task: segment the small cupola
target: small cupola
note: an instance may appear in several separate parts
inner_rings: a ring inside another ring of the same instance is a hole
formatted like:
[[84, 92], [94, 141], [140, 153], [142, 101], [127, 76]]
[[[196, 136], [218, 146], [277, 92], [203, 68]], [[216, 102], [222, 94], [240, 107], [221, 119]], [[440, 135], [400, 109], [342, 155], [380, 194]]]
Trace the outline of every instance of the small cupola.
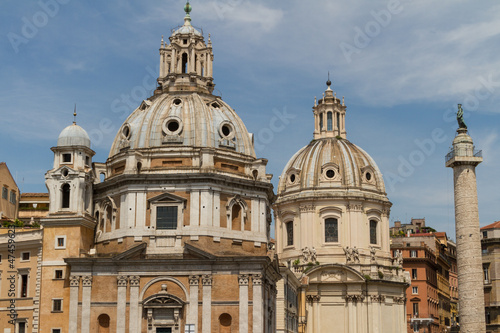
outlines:
[[154, 94], [160, 94], [164, 92], [185, 91], [194, 91], [204, 93], [212, 93], [214, 88], [212, 67], [213, 59], [212, 45], [209, 35], [208, 42], [208, 46], [205, 42], [202, 29], [192, 27], [190, 14], [192, 8], [188, 1], [184, 8], [186, 14], [184, 18], [184, 24], [172, 30], [172, 34], [169, 38], [170, 44], [164, 40], [162, 35], [160, 50], [160, 71], [158, 81], [159, 86]]
[[327, 88], [323, 94], [323, 96], [319, 101], [315, 98], [313, 110], [315, 121], [314, 139], [326, 138], [331, 137], [346, 138], [345, 119], [346, 108], [343, 97], [341, 102], [340, 99], [336, 97], [336, 92], [335, 94], [331, 87], [332, 83], [328, 74], [328, 81], [326, 82]]

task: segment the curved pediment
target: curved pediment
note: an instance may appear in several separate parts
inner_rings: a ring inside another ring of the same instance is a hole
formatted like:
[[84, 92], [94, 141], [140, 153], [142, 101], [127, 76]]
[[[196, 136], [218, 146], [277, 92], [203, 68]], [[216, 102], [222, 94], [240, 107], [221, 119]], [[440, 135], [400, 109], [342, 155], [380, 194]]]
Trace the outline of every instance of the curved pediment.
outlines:
[[305, 273], [309, 279], [309, 283], [331, 283], [342, 282], [340, 283], [349, 282], [364, 282], [365, 279], [361, 273], [348, 266], [340, 264], [327, 264], [323, 265], [317, 266]]

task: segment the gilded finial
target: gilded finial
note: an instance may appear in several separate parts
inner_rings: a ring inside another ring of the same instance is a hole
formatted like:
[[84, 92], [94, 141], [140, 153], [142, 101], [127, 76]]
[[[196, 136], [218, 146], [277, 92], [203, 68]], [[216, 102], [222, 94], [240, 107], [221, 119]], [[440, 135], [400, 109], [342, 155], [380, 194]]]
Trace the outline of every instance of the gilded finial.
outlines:
[[76, 109], [76, 104], [75, 102], [73, 117], [74, 115], [74, 119], [73, 124], [76, 124], [76, 118], [77, 114]]
[[317, 106], [317, 98], [315, 95], [314, 100], [314, 106]]
[[165, 45], [164, 42], [164, 37], [162, 34], [161, 41], [161, 46], [163, 47]]
[[344, 95], [342, 98], [342, 105], [345, 106]]

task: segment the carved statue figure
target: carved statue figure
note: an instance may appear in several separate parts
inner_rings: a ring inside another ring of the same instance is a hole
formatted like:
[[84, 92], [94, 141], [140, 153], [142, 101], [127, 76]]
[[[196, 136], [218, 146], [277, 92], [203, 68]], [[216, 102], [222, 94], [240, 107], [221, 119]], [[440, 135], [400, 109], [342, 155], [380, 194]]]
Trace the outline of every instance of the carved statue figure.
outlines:
[[402, 251], [398, 250], [396, 250], [394, 260], [396, 265], [400, 267], [402, 267], [403, 263], [403, 258]]
[[346, 246], [346, 247], [342, 249], [344, 250], [346, 257], [346, 262], [349, 263], [352, 261], [353, 261], [353, 249], [348, 246]]
[[462, 105], [460, 104], [458, 104], [457, 120], [459, 128], [462, 128], [467, 129], [467, 126], [464, 121]]
[[359, 252], [355, 245], [354, 248], [352, 250], [353, 261], [359, 263], [360, 261], [359, 256]]
[[312, 247], [312, 249], [310, 251], [310, 261], [312, 262], [316, 262], [316, 260], [317, 256], [316, 251], [314, 247]]
[[371, 247], [370, 248], [371, 260], [374, 261], [376, 260], [376, 250], [373, 246]]
[[308, 263], [309, 261], [310, 263], [310, 251], [308, 247], [306, 247], [302, 249], [302, 253], [304, 262]]

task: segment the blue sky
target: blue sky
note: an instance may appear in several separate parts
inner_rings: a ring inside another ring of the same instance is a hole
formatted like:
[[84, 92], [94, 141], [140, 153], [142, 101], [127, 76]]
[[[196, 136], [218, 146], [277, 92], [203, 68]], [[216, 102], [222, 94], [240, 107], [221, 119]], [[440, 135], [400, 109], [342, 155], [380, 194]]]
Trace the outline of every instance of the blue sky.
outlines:
[[[256, 137], [258, 157], [269, 158], [268, 172], [274, 174], [274, 185], [288, 159], [312, 139], [313, 121], [311, 109], [315, 96], [321, 98], [329, 70], [337, 96], [345, 96], [347, 137], [373, 157], [384, 175], [389, 198], [393, 203], [390, 222], [425, 216], [427, 224], [454, 237], [453, 171], [444, 167], [444, 157], [449, 149], [457, 127], [454, 114], [458, 102], [464, 105], [466, 121], [477, 148], [483, 150], [484, 162], [477, 168], [480, 220], [482, 226], [500, 220], [500, 184], [496, 165], [500, 165], [499, 136], [500, 112], [497, 106], [500, 101], [500, 5], [495, 1], [373, 1], [308, 1], [192, 0], [192, 24], [203, 29], [205, 36], [211, 33], [215, 57], [214, 64], [215, 92], [233, 107]], [[0, 59], [2, 66], [0, 78], [1, 147], [0, 160], [6, 162], [24, 192], [45, 192], [44, 173], [52, 167], [53, 155], [49, 148], [56, 144], [58, 133], [72, 122], [73, 104], [78, 104], [78, 122], [90, 134], [96, 154], [94, 161], [105, 162], [113, 139], [128, 114], [150, 95], [157, 73], [161, 35], [168, 37], [172, 28], [182, 24], [184, 1], [127, 1], [123, 0], [93, 1], [59, 0], [24, 1], [5, 0], [0, 3]], [[277, 116], [283, 126], [272, 126]]]

